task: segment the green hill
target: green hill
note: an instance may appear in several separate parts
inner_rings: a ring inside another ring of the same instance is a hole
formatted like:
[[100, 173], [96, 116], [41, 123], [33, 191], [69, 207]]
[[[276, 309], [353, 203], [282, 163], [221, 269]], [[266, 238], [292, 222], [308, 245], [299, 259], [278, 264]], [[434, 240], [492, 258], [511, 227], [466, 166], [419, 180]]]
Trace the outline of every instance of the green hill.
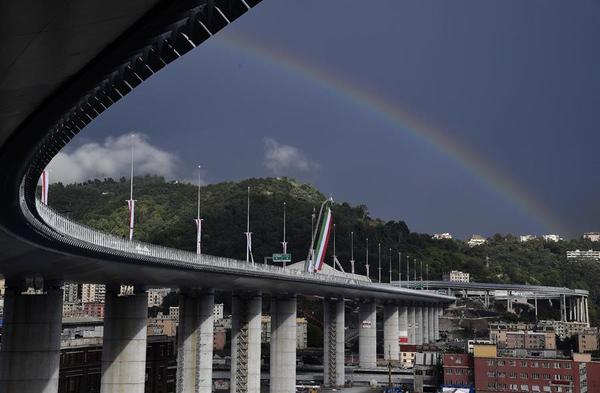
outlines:
[[[539, 240], [521, 243], [513, 236], [493, 236], [486, 245], [470, 248], [463, 242], [455, 240], [432, 240], [429, 235], [412, 232], [403, 221], [385, 221], [370, 217], [366, 205], [352, 206], [346, 203], [336, 203], [333, 209], [337, 235], [336, 244], [338, 258], [349, 271], [350, 249], [350, 232], [355, 232], [355, 256], [358, 272], [364, 273], [365, 239], [369, 237], [370, 247], [371, 276], [376, 278], [378, 261], [377, 244], [381, 243], [384, 282], [388, 278], [389, 249], [392, 249], [393, 277], [397, 278], [398, 252], [416, 258], [429, 266], [429, 279], [440, 279], [443, 272], [456, 269], [470, 272], [474, 281], [575, 287], [590, 290], [590, 318], [597, 321], [600, 291], [597, 284], [600, 280], [600, 264], [591, 262], [566, 262], [565, 251], [569, 249], [593, 249], [595, 244], [581, 239], [550, 243]], [[215, 184], [202, 187], [203, 252], [232, 258], [245, 259], [245, 244], [247, 187], [251, 187], [251, 227], [255, 260], [262, 263], [264, 257], [281, 250], [283, 202], [287, 203], [287, 229], [288, 251], [292, 253], [294, 261], [304, 260], [310, 244], [312, 210], [318, 209], [325, 196], [312, 186], [287, 178], [265, 178]], [[164, 181], [161, 177], [147, 176], [135, 179], [136, 219], [136, 239], [166, 246], [195, 251], [195, 225], [197, 188], [191, 184]], [[49, 199], [51, 206], [76, 220], [101, 230], [126, 237], [128, 216], [126, 202], [129, 197], [129, 183], [123, 178], [116, 181], [111, 179], [89, 181], [85, 183], [69, 185], [55, 184], [51, 186]], [[331, 241], [327, 262], [331, 263], [332, 245]], [[402, 259], [403, 276], [406, 268], [406, 260]]]

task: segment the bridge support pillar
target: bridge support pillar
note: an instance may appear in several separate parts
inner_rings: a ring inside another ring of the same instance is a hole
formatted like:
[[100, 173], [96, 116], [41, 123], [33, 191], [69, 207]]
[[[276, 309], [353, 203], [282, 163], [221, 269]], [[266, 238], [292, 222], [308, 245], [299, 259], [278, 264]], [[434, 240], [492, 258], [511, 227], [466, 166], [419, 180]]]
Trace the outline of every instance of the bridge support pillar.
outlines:
[[296, 312], [297, 302], [295, 294], [294, 296], [278, 297], [271, 298], [271, 328], [270, 361], [270, 393], [295, 393], [296, 387], [296, 328], [297, 330]]
[[414, 345], [415, 343], [416, 345], [416, 326], [415, 328], [416, 320], [416, 308], [413, 306], [409, 306], [408, 308], [407, 306], [408, 314], [407, 312], [408, 322], [408, 333], [409, 343]]
[[432, 343], [436, 341], [435, 332], [435, 316], [434, 318], [435, 311], [437, 306], [433, 305], [432, 306], [428, 308], [429, 328], [429, 342]]
[[429, 341], [429, 333], [432, 327], [430, 326], [429, 321], [430, 323], [429, 316], [429, 307], [423, 307], [422, 309], [423, 327], [424, 325], [423, 334], [423, 343], [428, 345]]
[[440, 339], [439, 328], [439, 326], [440, 310], [442, 308], [436, 305], [434, 309], [434, 340], [436, 340], [436, 341]]
[[178, 337], [177, 366], [176, 392], [181, 393], [185, 392], [208, 393], [212, 391], [213, 332], [214, 294], [212, 290], [194, 290], [190, 291], [182, 291], [179, 296], [179, 314]]
[[420, 306], [416, 306], [415, 309], [415, 344], [418, 345], [422, 345], [423, 343], [423, 326], [422, 311], [422, 307]]
[[330, 387], [342, 387], [345, 383], [345, 320], [345, 306], [344, 299], [324, 299], [324, 312], [323, 317], [324, 327], [323, 331], [324, 339], [324, 359], [323, 363], [324, 371], [324, 385]]
[[231, 343], [231, 366], [230, 393], [260, 393], [261, 335], [262, 294], [256, 293], [249, 296], [243, 296], [240, 294], [234, 294], [232, 298], [232, 320]]
[[377, 364], [376, 352], [377, 354], [376, 341], [376, 302], [370, 301], [361, 304], [359, 308], [359, 367], [364, 368], [375, 368]]
[[383, 325], [384, 331], [384, 360], [399, 360], [399, 313], [398, 306], [394, 304], [386, 304], [384, 307]]
[[400, 306], [402, 307], [399, 307], [399, 342], [403, 342], [404, 343], [408, 342], [409, 338], [408, 329], [408, 307], [404, 306]]
[[119, 296], [119, 287], [107, 288], [105, 306], [104, 329], [102, 356], [101, 393], [125, 392], [130, 393], [144, 393], [146, 360], [148, 299], [145, 291], [138, 292], [136, 287], [135, 295]]
[[59, 285], [48, 286], [45, 294], [22, 294], [23, 288], [7, 283], [4, 300], [4, 319], [2, 343], [0, 354], [0, 392], [7, 393], [54, 393], [58, 391], [61, 334], [62, 328], [62, 304], [63, 296]]

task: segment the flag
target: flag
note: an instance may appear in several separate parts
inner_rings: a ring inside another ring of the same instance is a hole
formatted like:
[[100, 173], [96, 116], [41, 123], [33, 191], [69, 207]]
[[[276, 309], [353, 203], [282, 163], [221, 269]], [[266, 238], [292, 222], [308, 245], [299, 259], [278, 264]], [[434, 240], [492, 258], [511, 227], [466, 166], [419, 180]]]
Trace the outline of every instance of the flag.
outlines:
[[47, 170], [43, 170], [41, 176], [42, 189], [41, 196], [41, 202], [46, 205], [48, 205], [48, 198], [49, 178], [49, 174]]
[[321, 271], [324, 263], [326, 251], [331, 231], [333, 219], [331, 209], [328, 205], [322, 225], [317, 245], [316, 250], [315, 266], [314, 267], [315, 271]]
[[134, 226], [135, 206], [135, 204], [136, 200], [131, 199], [127, 201], [129, 213], [129, 241], [133, 240]]

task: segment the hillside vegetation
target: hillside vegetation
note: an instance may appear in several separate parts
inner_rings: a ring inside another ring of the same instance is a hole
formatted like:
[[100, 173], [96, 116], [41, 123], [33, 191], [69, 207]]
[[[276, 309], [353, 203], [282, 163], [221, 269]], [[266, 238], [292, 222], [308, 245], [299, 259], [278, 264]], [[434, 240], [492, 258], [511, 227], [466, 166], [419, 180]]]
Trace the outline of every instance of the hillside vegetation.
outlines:
[[[429, 265], [429, 279], [440, 279], [443, 272], [456, 269], [470, 272], [474, 281], [574, 287], [591, 290], [590, 316], [594, 322], [599, 317], [600, 291], [597, 284], [600, 280], [600, 264], [592, 262], [566, 262], [565, 251], [571, 249], [592, 249], [599, 244], [581, 240], [573, 240], [550, 243], [539, 240], [521, 243], [512, 235], [495, 235], [485, 245], [469, 248], [464, 242], [456, 240], [432, 240], [429, 235], [412, 232], [403, 221], [385, 221], [371, 217], [366, 205], [352, 206], [343, 202], [334, 204], [333, 212], [336, 225], [336, 252], [345, 269], [350, 270], [350, 232], [355, 234], [355, 255], [357, 272], [365, 274], [364, 266], [366, 250], [365, 239], [369, 238], [369, 259], [371, 266], [371, 277], [377, 277], [378, 257], [377, 245], [381, 242], [383, 278], [387, 282], [390, 250], [392, 248], [392, 266], [394, 280], [398, 277], [398, 252], [402, 253], [402, 276], [406, 274], [406, 255], [424, 262], [423, 266]], [[251, 227], [255, 260], [262, 263], [264, 257], [281, 251], [283, 221], [282, 217], [283, 203], [287, 203], [287, 231], [288, 251], [292, 253], [294, 261], [305, 260], [310, 243], [311, 227], [311, 214], [326, 197], [312, 186], [287, 178], [264, 178], [202, 186], [203, 252], [232, 258], [245, 259], [246, 204], [247, 187], [251, 188]], [[142, 241], [191, 251], [195, 250], [195, 226], [197, 189], [194, 185], [167, 181], [160, 177], [147, 176], [135, 179], [136, 219], [135, 238]], [[126, 236], [128, 215], [126, 201], [129, 197], [129, 182], [123, 178], [119, 180], [108, 179], [70, 185], [55, 184], [51, 186], [49, 200], [52, 207], [78, 221], [98, 229], [121, 236]], [[330, 242], [327, 262], [331, 263], [333, 242]], [[411, 280], [414, 269], [411, 261]]]

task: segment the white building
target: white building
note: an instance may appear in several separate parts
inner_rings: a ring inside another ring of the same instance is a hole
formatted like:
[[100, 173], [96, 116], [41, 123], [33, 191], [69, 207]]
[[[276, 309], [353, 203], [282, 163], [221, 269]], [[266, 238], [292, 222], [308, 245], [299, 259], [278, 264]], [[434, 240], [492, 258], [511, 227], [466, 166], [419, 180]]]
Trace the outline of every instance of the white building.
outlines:
[[536, 236], [532, 235], [521, 235], [520, 238], [520, 242], [526, 242], [537, 239], [536, 238]]
[[169, 317], [177, 321], [179, 320], [179, 307], [177, 306], [172, 306], [170, 307], [169, 308]]
[[467, 353], [472, 354], [474, 353], [474, 346], [477, 345], [490, 345], [495, 343], [491, 340], [487, 339], [471, 339], [467, 341]]
[[453, 238], [451, 234], [449, 233], [437, 233], [432, 236], [432, 239], [437, 240], [450, 240]]
[[69, 282], [64, 284], [63, 291], [63, 303], [76, 303], [79, 299], [79, 285], [76, 283], [71, 283]]
[[567, 259], [579, 259], [596, 260], [600, 260], [600, 251], [592, 250], [583, 251], [579, 250], [574, 250], [576, 251], [567, 251], [566, 254]]
[[470, 274], [465, 272], [453, 270], [451, 272], [443, 274], [443, 281], [469, 283], [470, 281]]
[[106, 290], [105, 285], [101, 284], [81, 284], [81, 295], [82, 303], [104, 303], [105, 299]]
[[559, 235], [555, 234], [545, 234], [547, 235], [543, 235], [543, 237], [544, 241], [549, 242], [557, 242], [561, 240], [563, 240]]
[[480, 245], [485, 244], [487, 240], [482, 236], [474, 233], [467, 243], [470, 247], [472, 247]]
[[595, 242], [599, 242], [600, 240], [600, 232], [587, 232], [583, 234], [583, 239], [585, 240], [589, 240]]
[[148, 295], [148, 307], [160, 307], [162, 304], [164, 298], [170, 291], [170, 289], [161, 288], [159, 289], [150, 289], [147, 291]]

